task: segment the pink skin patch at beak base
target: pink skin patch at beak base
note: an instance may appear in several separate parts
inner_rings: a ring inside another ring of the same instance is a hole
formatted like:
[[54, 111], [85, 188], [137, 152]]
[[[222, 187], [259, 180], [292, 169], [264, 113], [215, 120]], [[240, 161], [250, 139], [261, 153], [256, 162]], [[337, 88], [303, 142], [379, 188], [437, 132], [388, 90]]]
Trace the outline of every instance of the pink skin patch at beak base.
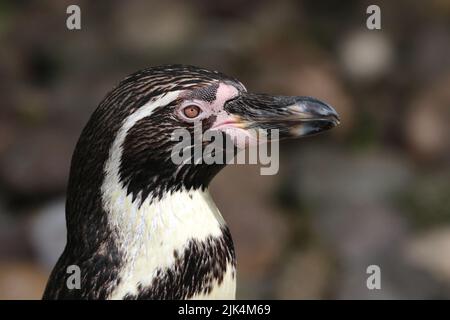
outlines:
[[223, 109], [226, 102], [238, 96], [239, 92], [235, 86], [224, 83], [220, 83], [216, 95], [216, 100], [212, 103], [216, 113], [216, 119], [210, 130], [216, 130], [221, 131], [230, 136], [232, 140], [238, 148], [243, 149], [249, 145], [257, 143], [257, 139], [247, 130], [246, 130], [243, 122], [239, 117], [228, 113]]

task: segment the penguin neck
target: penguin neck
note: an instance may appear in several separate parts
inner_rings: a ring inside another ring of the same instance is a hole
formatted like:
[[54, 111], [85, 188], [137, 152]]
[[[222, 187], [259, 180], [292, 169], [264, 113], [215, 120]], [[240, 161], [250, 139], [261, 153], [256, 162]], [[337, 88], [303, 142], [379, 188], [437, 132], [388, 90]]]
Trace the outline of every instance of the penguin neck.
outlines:
[[147, 253], [154, 255], [156, 251], [172, 255], [174, 251], [181, 250], [189, 240], [205, 241], [209, 237], [221, 237], [226, 226], [218, 209], [214, 203], [207, 189], [184, 190], [184, 189], [166, 193], [160, 198], [148, 198], [142, 203], [138, 197], [133, 199], [132, 194], [127, 194], [125, 189], [118, 186], [117, 190], [111, 190], [109, 194], [104, 195], [103, 204], [107, 214], [108, 223], [116, 238], [115, 240], [122, 252], [126, 253], [128, 260]]

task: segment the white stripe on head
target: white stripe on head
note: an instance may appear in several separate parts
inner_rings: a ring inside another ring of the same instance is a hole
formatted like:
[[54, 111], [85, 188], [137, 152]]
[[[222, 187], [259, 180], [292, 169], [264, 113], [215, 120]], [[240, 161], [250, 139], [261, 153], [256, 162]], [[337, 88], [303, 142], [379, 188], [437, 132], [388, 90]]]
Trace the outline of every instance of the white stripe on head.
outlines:
[[101, 189], [103, 205], [106, 212], [111, 212], [111, 210], [115, 204], [112, 200], [116, 191], [119, 189], [124, 189], [122, 184], [120, 181], [120, 173], [119, 175], [120, 164], [123, 152], [123, 144], [126, 138], [128, 131], [140, 120], [151, 115], [157, 107], [166, 105], [175, 100], [181, 91], [174, 91], [153, 99], [138, 109], [127, 118], [126, 118], [115, 139], [111, 147], [109, 157], [104, 168], [105, 177]]

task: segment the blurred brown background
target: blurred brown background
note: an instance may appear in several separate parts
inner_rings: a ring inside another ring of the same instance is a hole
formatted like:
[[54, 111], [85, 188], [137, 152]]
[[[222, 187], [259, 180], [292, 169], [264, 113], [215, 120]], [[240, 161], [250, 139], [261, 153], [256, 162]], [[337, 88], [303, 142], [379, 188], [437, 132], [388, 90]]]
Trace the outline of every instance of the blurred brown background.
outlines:
[[[311, 95], [332, 104], [341, 115], [341, 126], [323, 135], [281, 144], [280, 173], [275, 176], [260, 176], [258, 166], [230, 166], [213, 181], [212, 193], [232, 231], [238, 256], [238, 298], [331, 298], [341, 299], [450, 298], [450, 58], [450, 2], [445, 0], [380, 2], [350, 1], [330, 3], [315, 1], [197, 1], [1, 1], [0, 9], [0, 299], [21, 298], [40, 298], [48, 275], [65, 243], [64, 199], [71, 154], [83, 126], [102, 97], [127, 74], [146, 67], [166, 63], [185, 63], [219, 70], [241, 80], [250, 91], [294, 95]], [[66, 8], [70, 3], [81, 6], [82, 31], [69, 31], [66, 27]], [[370, 3], [381, 6], [382, 31], [369, 31], [366, 27], [366, 8]], [[372, 264], [380, 265], [382, 290], [368, 290], [366, 268]]]

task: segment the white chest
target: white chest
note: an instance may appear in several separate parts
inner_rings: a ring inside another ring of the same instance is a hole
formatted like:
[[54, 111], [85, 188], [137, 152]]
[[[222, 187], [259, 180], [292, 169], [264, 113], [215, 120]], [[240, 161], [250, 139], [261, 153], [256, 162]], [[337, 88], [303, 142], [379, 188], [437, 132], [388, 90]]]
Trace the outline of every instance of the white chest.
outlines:
[[[137, 200], [133, 203], [131, 195], [127, 196], [121, 188], [111, 193], [105, 204], [109, 213], [108, 218], [111, 225], [117, 232], [120, 251], [125, 253], [124, 265], [120, 272], [121, 282], [111, 295], [111, 299], [120, 299], [127, 295], [136, 296], [140, 295], [139, 288], [146, 288], [155, 287], [155, 282], [159, 281], [162, 274], [168, 270], [176, 275], [177, 267], [182, 268], [186, 256], [190, 254], [190, 250], [201, 256], [190, 255], [192, 259], [202, 259], [211, 252], [215, 250], [212, 246], [223, 246], [223, 232], [225, 225], [222, 216], [214, 204], [207, 191], [186, 191], [169, 194], [159, 201], [146, 200], [140, 207]], [[223, 272], [222, 280], [210, 282], [208, 292], [198, 292], [191, 296], [194, 299], [233, 299], [235, 295], [235, 267], [230, 261]], [[191, 281], [197, 281], [194, 276]]]

